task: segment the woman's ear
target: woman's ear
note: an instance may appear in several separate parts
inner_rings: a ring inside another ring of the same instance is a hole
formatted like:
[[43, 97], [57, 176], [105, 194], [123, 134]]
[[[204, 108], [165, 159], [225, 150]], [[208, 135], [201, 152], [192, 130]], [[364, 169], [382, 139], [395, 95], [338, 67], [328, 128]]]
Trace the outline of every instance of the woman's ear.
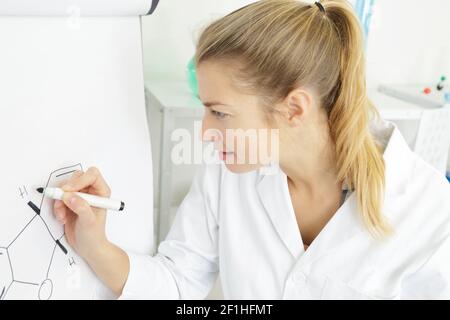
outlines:
[[292, 126], [297, 126], [305, 119], [309, 116], [313, 107], [313, 98], [311, 93], [304, 89], [298, 88], [293, 90], [292, 90], [280, 104], [277, 108], [281, 113], [284, 117], [287, 122]]

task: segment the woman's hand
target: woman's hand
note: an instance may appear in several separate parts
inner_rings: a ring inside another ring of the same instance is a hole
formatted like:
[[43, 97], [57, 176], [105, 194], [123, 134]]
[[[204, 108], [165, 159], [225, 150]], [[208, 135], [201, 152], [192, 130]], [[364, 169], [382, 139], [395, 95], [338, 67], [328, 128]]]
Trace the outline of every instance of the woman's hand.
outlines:
[[83, 257], [87, 260], [94, 256], [104, 248], [107, 243], [105, 230], [106, 218], [106, 210], [92, 207], [83, 199], [73, 192], [81, 192], [104, 197], [110, 197], [111, 191], [100, 172], [97, 168], [91, 167], [84, 173], [80, 171], [75, 172], [67, 183], [61, 187], [65, 192], [63, 201], [55, 201], [54, 208], [54, 213], [58, 221], [64, 224], [65, 232], [68, 243]]
[[54, 208], [54, 214], [59, 221], [64, 224], [65, 232], [67, 240], [72, 247], [83, 257], [98, 276], [116, 295], [120, 295], [129, 273], [129, 261], [128, 256], [124, 251], [107, 240], [105, 229], [106, 219], [106, 210], [92, 207], [83, 199], [73, 192], [81, 192], [104, 197], [110, 197], [111, 191], [100, 172], [97, 168], [90, 168], [84, 173], [80, 171], [75, 172], [71, 178], [62, 188], [65, 192], [63, 201], [55, 201]]

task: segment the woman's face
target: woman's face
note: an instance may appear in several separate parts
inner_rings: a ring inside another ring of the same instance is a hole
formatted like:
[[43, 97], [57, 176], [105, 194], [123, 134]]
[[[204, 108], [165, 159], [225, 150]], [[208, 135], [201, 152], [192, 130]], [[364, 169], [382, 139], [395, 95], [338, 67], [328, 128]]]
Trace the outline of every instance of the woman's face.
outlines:
[[202, 124], [202, 140], [214, 143], [215, 147], [228, 169], [235, 173], [243, 173], [258, 169], [262, 166], [269, 164], [271, 160], [276, 160], [278, 156], [278, 130], [270, 126], [265, 110], [261, 106], [257, 96], [241, 93], [232, 83], [232, 77], [222, 63], [206, 61], [197, 66], [197, 74], [199, 89], [199, 96], [205, 107], [205, 112]]

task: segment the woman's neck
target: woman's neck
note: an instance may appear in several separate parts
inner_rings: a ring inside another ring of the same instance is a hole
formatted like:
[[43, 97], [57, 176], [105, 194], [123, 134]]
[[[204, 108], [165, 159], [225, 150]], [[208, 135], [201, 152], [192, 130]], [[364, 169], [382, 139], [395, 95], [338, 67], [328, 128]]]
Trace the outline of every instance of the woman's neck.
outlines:
[[323, 130], [322, 133], [318, 132], [307, 135], [311, 137], [307, 141], [307, 145], [294, 145], [290, 144], [289, 149], [289, 153], [284, 157], [280, 157], [280, 166], [283, 171], [288, 177], [290, 184], [294, 189], [307, 191], [312, 196], [316, 195], [319, 196], [341, 187], [341, 183], [337, 178], [337, 163], [334, 144], [329, 134], [329, 130]]

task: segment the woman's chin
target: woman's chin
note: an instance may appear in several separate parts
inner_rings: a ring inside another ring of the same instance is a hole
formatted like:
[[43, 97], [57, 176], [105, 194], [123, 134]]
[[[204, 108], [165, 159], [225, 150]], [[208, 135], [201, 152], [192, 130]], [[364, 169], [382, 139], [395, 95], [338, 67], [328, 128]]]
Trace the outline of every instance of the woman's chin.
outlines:
[[225, 161], [224, 163], [228, 170], [232, 172], [237, 174], [241, 174], [251, 172], [257, 170], [261, 167], [261, 165], [253, 164], [227, 164]]

